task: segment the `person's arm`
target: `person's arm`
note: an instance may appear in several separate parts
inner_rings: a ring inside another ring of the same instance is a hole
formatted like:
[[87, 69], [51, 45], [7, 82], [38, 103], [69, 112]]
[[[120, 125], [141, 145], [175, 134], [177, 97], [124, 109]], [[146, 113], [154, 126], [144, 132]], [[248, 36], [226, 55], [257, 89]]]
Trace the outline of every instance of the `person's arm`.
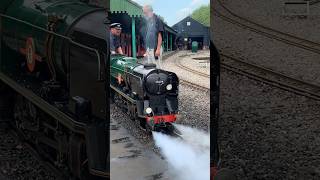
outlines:
[[122, 54], [123, 56], [123, 52], [121, 47], [120, 45], [117, 49], [118, 54]]
[[111, 33], [110, 31], [109, 40], [109, 47], [111, 54], [116, 54], [116, 49], [114, 43], [114, 41], [112, 37]]
[[158, 38], [157, 36], [158, 40], [157, 49], [156, 48], [155, 56], [160, 56], [160, 52], [162, 43], [162, 36], [161, 32], [158, 32]]
[[158, 42], [157, 40], [157, 46], [155, 54], [155, 56], [160, 56], [160, 52], [163, 38], [162, 37], [161, 31], [162, 32], [164, 32], [164, 25], [162, 21], [157, 17], [158, 24], [157, 31], [158, 31], [157, 38]]

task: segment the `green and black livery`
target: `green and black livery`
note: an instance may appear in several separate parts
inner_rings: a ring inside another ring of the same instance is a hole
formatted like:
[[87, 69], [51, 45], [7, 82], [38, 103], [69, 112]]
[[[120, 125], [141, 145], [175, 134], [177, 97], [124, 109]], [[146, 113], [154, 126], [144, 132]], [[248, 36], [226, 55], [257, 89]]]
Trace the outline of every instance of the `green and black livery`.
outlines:
[[142, 127], [148, 130], [163, 131], [167, 131], [168, 127], [171, 128], [172, 123], [176, 121], [176, 116], [178, 112], [179, 79], [175, 73], [156, 68], [156, 65], [152, 64], [143, 64], [138, 62], [138, 59], [130, 57], [126, 57], [121, 55], [111, 55], [110, 62], [111, 67], [110, 70], [110, 81], [113, 94], [115, 100], [120, 100], [118, 104], [122, 106], [129, 114], [131, 118], [138, 121]]
[[8, 0], [0, 2], [0, 94], [0, 112], [14, 108], [14, 112], [5, 114], [14, 118], [12, 123], [16, 129], [23, 133], [28, 141], [36, 144], [40, 151], [56, 165], [61, 168], [63, 173], [78, 179], [85, 179], [103, 177], [109, 177], [109, 139], [107, 130], [109, 122], [109, 104], [107, 100], [109, 92], [109, 59], [107, 31], [108, 10], [86, 4], [78, 0]]

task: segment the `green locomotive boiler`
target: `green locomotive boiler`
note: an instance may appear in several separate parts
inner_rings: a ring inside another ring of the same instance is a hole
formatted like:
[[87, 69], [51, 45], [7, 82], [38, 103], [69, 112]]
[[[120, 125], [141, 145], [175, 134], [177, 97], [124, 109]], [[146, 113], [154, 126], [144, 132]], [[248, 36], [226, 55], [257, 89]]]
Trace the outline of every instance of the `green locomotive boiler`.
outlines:
[[36, 145], [40, 152], [54, 164], [61, 169], [62, 174], [78, 179], [87, 179], [103, 177], [109, 177], [109, 141], [107, 127], [108, 123], [109, 107], [107, 100], [109, 92], [109, 80], [108, 76], [109, 70], [108, 57], [109, 59], [108, 45], [106, 36], [108, 28], [105, 23], [108, 19], [107, 9], [91, 6], [78, 0], [8, 0], [0, 2], [0, 116], [11, 116], [11, 124], [30, 142]]

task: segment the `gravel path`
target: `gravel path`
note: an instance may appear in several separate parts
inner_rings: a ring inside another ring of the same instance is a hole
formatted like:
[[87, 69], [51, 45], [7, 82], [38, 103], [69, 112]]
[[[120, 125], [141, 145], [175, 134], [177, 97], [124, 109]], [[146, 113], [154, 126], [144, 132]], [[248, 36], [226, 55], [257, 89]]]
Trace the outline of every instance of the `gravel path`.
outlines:
[[[319, 20], [320, 12], [320, 3], [315, 4], [310, 7], [310, 14], [307, 18], [283, 16], [284, 2], [287, 2], [291, 0], [267, 0], [269, 1], [261, 0], [243, 0], [239, 1], [229, 0], [221, 0], [227, 7], [235, 13], [242, 16], [250, 19], [261, 24], [266, 25], [284, 32], [290, 33], [297, 36], [308, 39], [313, 41], [320, 42], [320, 37], [318, 31], [320, 27], [320, 18]], [[214, 1], [214, 6], [218, 3]]]
[[222, 166], [236, 170], [239, 179], [320, 179], [320, 140], [319, 136], [320, 132], [320, 112], [319, 114], [320, 103], [288, 92], [277, 89], [253, 80], [248, 79], [230, 72], [222, 71], [221, 78], [221, 110], [220, 137], [222, 153]]
[[28, 150], [16, 137], [8, 133], [8, 131], [4, 128], [4, 124], [0, 122], [0, 178], [7, 178], [3, 180], [7, 180], [52, 180], [57, 179], [57, 177], [40, 164], [40, 163]]
[[213, 26], [214, 37], [214, 41], [217, 47], [227, 54], [236, 57], [241, 57], [246, 60], [288, 75], [300, 79], [318, 84], [320, 84], [320, 55], [278, 41], [270, 39], [262, 35], [260, 35], [246, 29], [241, 28], [228, 22], [222, 20], [214, 15], [214, 22], [215, 26]]

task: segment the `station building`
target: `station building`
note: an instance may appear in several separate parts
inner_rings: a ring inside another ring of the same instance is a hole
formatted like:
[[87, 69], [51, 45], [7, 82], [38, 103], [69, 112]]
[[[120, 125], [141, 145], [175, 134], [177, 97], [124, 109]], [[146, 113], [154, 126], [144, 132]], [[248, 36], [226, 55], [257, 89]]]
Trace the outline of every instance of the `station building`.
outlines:
[[207, 49], [209, 48], [210, 40], [210, 27], [206, 26], [195, 20], [191, 17], [189, 16], [172, 26], [173, 29], [177, 32], [178, 42], [178, 46], [187, 46], [182, 48], [192, 49], [191, 48], [191, 44], [194, 40], [198, 42], [198, 49]]
[[[143, 15], [142, 6], [130, 0], [110, 0], [110, 15], [111, 23], [117, 22], [122, 24], [122, 29], [121, 42], [122, 48], [124, 52], [127, 56], [136, 57], [142, 56], [145, 51], [142, 46], [142, 39], [140, 33], [140, 29], [139, 25], [143, 19]], [[177, 32], [171, 27], [164, 23], [164, 28], [165, 30], [162, 34], [163, 42], [162, 46], [165, 52], [173, 51], [176, 50], [176, 46]], [[89, 0], [89, 4], [105, 7], [109, 6], [107, 0]]]

